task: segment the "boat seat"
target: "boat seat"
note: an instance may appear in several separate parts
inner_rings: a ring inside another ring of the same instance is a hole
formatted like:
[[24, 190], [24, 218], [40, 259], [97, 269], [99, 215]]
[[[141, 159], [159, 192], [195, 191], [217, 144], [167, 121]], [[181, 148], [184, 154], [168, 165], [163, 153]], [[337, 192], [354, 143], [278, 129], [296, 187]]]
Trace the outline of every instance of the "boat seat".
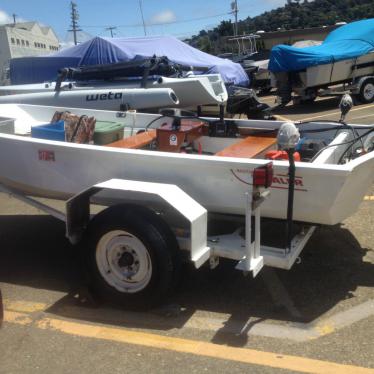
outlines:
[[276, 148], [277, 141], [275, 137], [271, 137], [251, 136], [247, 136], [247, 137], [238, 142], [231, 145], [216, 153], [215, 156], [228, 157], [253, 158], [259, 158], [263, 156], [265, 152]]
[[149, 144], [154, 140], [156, 139], [156, 130], [148, 130], [150, 131], [145, 131], [137, 134], [117, 141], [112, 143], [107, 144], [104, 146], [111, 147], [121, 148], [134, 149], [138, 149], [143, 147]]

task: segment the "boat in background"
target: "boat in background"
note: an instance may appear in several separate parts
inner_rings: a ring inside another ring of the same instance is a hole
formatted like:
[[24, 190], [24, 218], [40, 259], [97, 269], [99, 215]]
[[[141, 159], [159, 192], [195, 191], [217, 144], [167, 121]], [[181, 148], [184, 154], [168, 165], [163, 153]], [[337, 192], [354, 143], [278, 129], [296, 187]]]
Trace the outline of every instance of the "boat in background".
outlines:
[[278, 102], [285, 106], [289, 101], [312, 102], [317, 96], [328, 95], [337, 95], [349, 92], [354, 95], [363, 103], [374, 102], [374, 19], [366, 19], [347, 24], [332, 31], [320, 45], [314, 45], [302, 48], [295, 46], [279, 45], [273, 48], [270, 55], [269, 68], [271, 74], [272, 86], [278, 89]]
[[62, 106], [80, 108], [111, 110], [140, 109], [154, 109], [178, 106], [179, 100], [172, 89], [168, 88], [164, 88], [146, 89], [142, 88], [114, 89], [106, 89], [101, 89], [64, 91], [31, 93], [12, 95], [0, 96], [0, 104], [12, 103], [41, 105], [54, 106]]
[[261, 36], [258, 34], [247, 34], [227, 39], [237, 45], [237, 49], [236, 53], [225, 53], [218, 56], [227, 58], [238, 64], [239, 62], [249, 77], [249, 87], [255, 90], [260, 94], [268, 93], [271, 90], [270, 73], [268, 69], [269, 57], [270, 52], [266, 50], [258, 50], [257, 45], [257, 41]]
[[[195, 108], [199, 105], [220, 105], [226, 103], [228, 96], [227, 91], [220, 75], [218, 74], [201, 75], [197, 76], [192, 74], [185, 78], [159, 77], [153, 81], [148, 81], [144, 89], [151, 90], [163, 88], [166, 89], [172, 89], [178, 98], [179, 103], [170, 103], [171, 107]], [[7, 95], [15, 95], [35, 93], [43, 94], [54, 92], [63, 92], [88, 91], [92, 94], [97, 90], [120, 90], [137, 89], [141, 88], [141, 79], [119, 79], [110, 81], [97, 80], [61, 82], [59, 87], [57, 82], [49, 82], [36, 84], [16, 85], [4, 86], [0, 87], [0, 93]], [[36, 102], [34, 98], [32, 102], [26, 102], [27, 98], [23, 97], [23, 103], [30, 104], [51, 105], [43, 101], [51, 95], [40, 96], [40, 102]], [[66, 105], [62, 102], [60, 106]]]

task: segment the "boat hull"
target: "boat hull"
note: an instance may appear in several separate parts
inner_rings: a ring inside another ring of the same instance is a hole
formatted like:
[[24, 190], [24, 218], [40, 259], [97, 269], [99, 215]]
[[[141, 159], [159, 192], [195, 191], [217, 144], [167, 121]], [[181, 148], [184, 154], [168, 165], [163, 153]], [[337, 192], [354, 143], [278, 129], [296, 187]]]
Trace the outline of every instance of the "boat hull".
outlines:
[[[179, 100], [179, 103], [170, 104], [170, 106], [187, 107], [195, 107], [198, 105], [215, 105], [224, 104], [228, 98], [227, 90], [220, 74], [210, 74], [206, 75], [193, 76], [186, 78], [177, 78], [161, 77], [157, 80], [153, 82], [148, 82], [147, 89], [164, 88], [172, 89], [175, 93]], [[135, 89], [140, 87], [141, 84], [139, 80], [120, 80], [116, 81], [63, 82], [61, 86], [61, 92], [87, 91], [104, 90]], [[13, 85], [0, 87], [0, 94], [6, 95], [17, 94], [42, 93], [55, 92], [56, 82], [48, 82], [44, 83], [19, 85]], [[40, 104], [49, 105], [44, 102], [39, 101]], [[61, 106], [65, 104], [55, 104]]]
[[[211, 156], [178, 154], [139, 150], [131, 150], [89, 145], [82, 145], [18, 137], [13, 135], [0, 134], [0, 152], [3, 158], [9, 161], [0, 163], [0, 183], [24, 193], [51, 198], [66, 199], [95, 184], [114, 178], [176, 184], [211, 212], [244, 215], [246, 200], [245, 194], [248, 188], [249, 176], [255, 167], [265, 164], [267, 160], [231, 158]], [[374, 154], [368, 154], [345, 165], [315, 165], [311, 163], [297, 163], [295, 190], [294, 220], [331, 225], [340, 222], [355, 212], [374, 179]], [[262, 205], [262, 216], [285, 220], [287, 207], [288, 165], [286, 161], [274, 161], [275, 174], [270, 198]]]
[[11, 104], [9, 103], [23, 104], [71, 107], [76, 108], [111, 110], [121, 110], [122, 107], [133, 109], [146, 108], [153, 108], [172, 107], [178, 105], [179, 101], [173, 90], [169, 88], [141, 89], [136, 88], [132, 89], [120, 89], [115, 89], [74, 90], [70, 91], [46, 92], [0, 96], [0, 104]]

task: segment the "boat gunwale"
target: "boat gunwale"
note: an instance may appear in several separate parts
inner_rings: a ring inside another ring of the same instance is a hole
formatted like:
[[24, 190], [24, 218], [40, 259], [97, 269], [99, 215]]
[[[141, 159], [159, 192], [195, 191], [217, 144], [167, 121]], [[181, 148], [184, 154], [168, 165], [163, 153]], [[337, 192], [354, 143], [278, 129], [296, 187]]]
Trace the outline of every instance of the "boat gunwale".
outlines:
[[[185, 154], [150, 150], [132, 149], [109, 147], [100, 145], [80, 144], [57, 141], [27, 137], [19, 135], [0, 133], [0, 139], [8, 139], [15, 142], [23, 142], [37, 144], [65, 149], [71, 149], [72, 148], [84, 151], [102, 152], [120, 154], [126, 154], [131, 156], [158, 157], [162, 159], [183, 160], [189, 160], [192, 162], [206, 163], [211, 166], [215, 164], [218, 166], [225, 166], [233, 168], [247, 165], [252, 168], [255, 165], [266, 165], [270, 160], [262, 159], [231, 157], [224, 157], [212, 155], [205, 155]], [[345, 164], [319, 164], [303, 162], [296, 162], [297, 169], [303, 169], [303, 172], [314, 171], [316, 170], [333, 172], [335, 174], [346, 175], [351, 172], [354, 168], [374, 158], [374, 151], [371, 152]], [[286, 160], [272, 160], [275, 169], [276, 167], [287, 169], [289, 164]]]

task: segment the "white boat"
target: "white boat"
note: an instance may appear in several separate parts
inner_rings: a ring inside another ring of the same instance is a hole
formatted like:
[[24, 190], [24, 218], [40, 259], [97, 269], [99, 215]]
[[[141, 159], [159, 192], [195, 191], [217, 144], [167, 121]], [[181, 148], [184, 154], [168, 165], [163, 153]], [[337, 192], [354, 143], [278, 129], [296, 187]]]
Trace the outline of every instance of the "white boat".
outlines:
[[[246, 193], [253, 168], [269, 163], [264, 158], [264, 153], [276, 147], [275, 134], [283, 122], [273, 121], [227, 120], [223, 124], [217, 119], [203, 119], [206, 123], [200, 124], [188, 148], [192, 154], [173, 152], [169, 149], [180, 149], [179, 139], [180, 131], [169, 127], [162, 136], [162, 126], [168, 120], [161, 116], [126, 112], [124, 121], [129, 127], [146, 128], [146, 132], [134, 137], [151, 136], [148, 143], [137, 142], [137, 138], [129, 138], [119, 147], [78, 144], [34, 138], [12, 134], [0, 133], [0, 183], [21, 193], [59, 199], [66, 199], [99, 182], [114, 178], [174, 184], [182, 189], [210, 212], [239, 215], [245, 215]], [[342, 221], [355, 212], [374, 179], [373, 127], [361, 125], [346, 126], [333, 123], [308, 123], [299, 125], [299, 129], [303, 134], [304, 139], [322, 139], [329, 145], [315, 154], [312, 162], [296, 162], [296, 172], [294, 206], [294, 219], [298, 221], [332, 225]], [[274, 160], [274, 175], [270, 198], [263, 203], [262, 216], [280, 219], [286, 219], [288, 182], [288, 161]], [[362, 149], [351, 154], [352, 143], [356, 147], [365, 146], [367, 153], [357, 158]], [[0, 117], [9, 114], [9, 106], [0, 105]], [[141, 149], [129, 148], [129, 139], [134, 143], [143, 145]], [[368, 133], [362, 143], [358, 141], [356, 131], [360, 134]], [[24, 120], [24, 127], [30, 126], [26, 118], [17, 120], [17, 126]], [[161, 129], [157, 135], [149, 130], [155, 126]], [[108, 202], [104, 195], [97, 202]], [[107, 113], [102, 112], [102, 119]]]
[[81, 108], [109, 110], [120, 110], [124, 108], [133, 109], [153, 109], [165, 107], [172, 107], [178, 105], [179, 101], [173, 90], [169, 88], [163, 88], [147, 89], [139, 88], [117, 89], [105, 89], [83, 90], [31, 93], [12, 95], [0, 96], [0, 104], [11, 103], [27, 104]]
[[[139, 89], [141, 85], [141, 80], [129, 80], [90, 81], [64, 82], [63, 81], [58, 91], [63, 93], [59, 95], [59, 103], [55, 101], [54, 92], [56, 88], [56, 82], [50, 82], [34, 84], [16, 85], [4, 86], [0, 87], [0, 94], [9, 95], [17, 95], [35, 93], [40, 93], [31, 97], [25, 96], [11, 99], [7, 97], [7, 102], [14, 102], [44, 105], [75, 106], [71, 104], [76, 101], [77, 94], [71, 96], [70, 92], [80, 91], [81, 90], [90, 91], [90, 95], [96, 95], [96, 90], [117, 90]], [[192, 74], [187, 77], [183, 78], [159, 77], [158, 79], [147, 84], [147, 91], [157, 93], [159, 89], [172, 89], [178, 98], [179, 102], [169, 102], [169, 107], [181, 107], [186, 108], [201, 105], [218, 105], [226, 103], [228, 96], [225, 86], [220, 74], [210, 74], [197, 76]], [[88, 107], [86, 102], [80, 98], [79, 93], [79, 100], [76, 105], [80, 107]], [[104, 105], [100, 100], [100, 109], [109, 109]], [[139, 106], [142, 104], [137, 104], [136, 108], [150, 108]], [[112, 105], [110, 109], [115, 110], [120, 108], [114, 108]], [[110, 104], [119, 104], [112, 101]], [[4, 99], [0, 96], [0, 102]], [[53, 105], [51, 100], [53, 96]]]
[[[350, 92], [358, 97], [361, 102], [366, 103], [374, 101], [374, 51], [365, 55], [359, 57], [326, 64], [322, 64], [308, 67], [302, 71], [292, 72], [292, 79], [290, 79], [290, 73], [271, 73], [272, 85], [277, 88], [284, 104], [291, 98], [291, 92], [293, 92], [303, 100], [313, 100], [318, 96], [344, 92]], [[293, 82], [290, 86], [290, 81]], [[329, 89], [326, 88], [333, 87]]]
[[303, 101], [312, 101], [318, 96], [344, 93], [349, 92], [357, 96], [360, 101], [367, 103], [374, 101], [374, 19], [365, 19], [344, 25], [332, 31], [320, 45], [298, 48], [281, 45], [275, 46], [271, 52], [269, 64], [271, 74], [272, 86], [277, 87], [280, 100], [284, 105], [292, 99], [292, 92]]

